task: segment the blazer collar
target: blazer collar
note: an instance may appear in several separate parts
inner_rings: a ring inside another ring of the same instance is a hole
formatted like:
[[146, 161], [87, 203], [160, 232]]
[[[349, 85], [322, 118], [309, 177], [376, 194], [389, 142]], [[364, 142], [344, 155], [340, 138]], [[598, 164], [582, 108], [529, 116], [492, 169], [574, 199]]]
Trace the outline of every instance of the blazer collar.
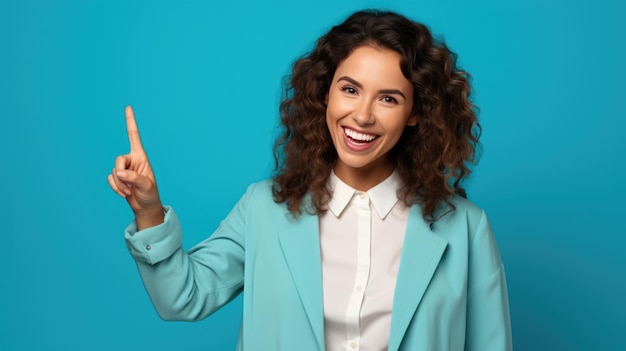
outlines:
[[[411, 206], [407, 223], [394, 295], [389, 345], [388, 350], [398, 350], [408, 327], [424, 295], [447, 246], [447, 240], [435, 234], [431, 229], [433, 223], [424, 221], [420, 206], [415, 204]], [[450, 211], [448, 211], [437, 217], [440, 218]]]
[[321, 253], [319, 237], [319, 223], [317, 215], [303, 213], [299, 219], [293, 221], [287, 230], [283, 231], [278, 234], [280, 245], [290, 273], [295, 286], [318, 344], [318, 349], [322, 351], [325, 347], [324, 334], [322, 275]]

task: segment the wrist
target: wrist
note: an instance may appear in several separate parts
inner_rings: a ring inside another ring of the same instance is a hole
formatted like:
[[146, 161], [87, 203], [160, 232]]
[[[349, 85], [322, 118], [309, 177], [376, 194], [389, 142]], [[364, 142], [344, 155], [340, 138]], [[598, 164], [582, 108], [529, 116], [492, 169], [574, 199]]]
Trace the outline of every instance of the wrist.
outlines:
[[141, 211], [135, 212], [135, 218], [138, 230], [142, 230], [145, 229], [162, 224], [164, 222], [165, 212], [163, 206], [159, 205], [160, 206]]

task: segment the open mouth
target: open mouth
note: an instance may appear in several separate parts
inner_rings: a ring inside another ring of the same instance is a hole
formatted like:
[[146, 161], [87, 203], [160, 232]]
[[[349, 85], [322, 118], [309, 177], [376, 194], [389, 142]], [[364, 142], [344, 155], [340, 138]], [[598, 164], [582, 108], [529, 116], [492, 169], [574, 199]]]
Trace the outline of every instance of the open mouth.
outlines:
[[373, 141], [380, 136], [377, 135], [362, 133], [353, 130], [346, 127], [343, 128], [345, 136], [352, 142], [358, 144], [365, 144], [369, 143]]

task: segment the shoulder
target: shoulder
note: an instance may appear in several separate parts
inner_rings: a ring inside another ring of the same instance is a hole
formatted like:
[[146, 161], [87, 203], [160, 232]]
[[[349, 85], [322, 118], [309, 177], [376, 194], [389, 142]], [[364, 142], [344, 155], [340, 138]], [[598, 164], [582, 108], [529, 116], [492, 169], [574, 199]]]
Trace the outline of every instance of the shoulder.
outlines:
[[456, 209], [456, 210], [473, 216], [480, 215], [484, 212], [483, 209], [469, 199], [462, 197], [458, 195], [454, 195], [450, 200], [450, 202]]
[[272, 179], [266, 179], [261, 181], [250, 184], [247, 189], [240, 202], [244, 202], [247, 208], [257, 214], [276, 212], [282, 212], [286, 211], [286, 205], [275, 203], [272, 189], [274, 184]]
[[449, 202], [442, 202], [435, 212], [434, 215], [436, 221], [449, 219], [460, 220], [467, 220], [470, 227], [474, 227], [472, 224], [478, 225], [478, 223], [486, 217], [485, 211], [469, 199], [457, 195], [455, 195], [447, 200]]
[[468, 255], [468, 263], [470, 267], [481, 267], [485, 274], [489, 274], [499, 269], [501, 262], [500, 256], [496, 241], [488, 218], [484, 210], [471, 201], [460, 196], [456, 196], [449, 199], [449, 203], [443, 204], [440, 207], [439, 217], [432, 223], [431, 228], [433, 232], [446, 240], [450, 251]]
[[[431, 228], [452, 240], [458, 240], [462, 237], [472, 243], [477, 237], [484, 236], [492, 236], [490, 224], [485, 211], [480, 207], [470, 200], [457, 195], [448, 199], [448, 203], [442, 202], [433, 215], [435, 219], [431, 226]], [[466, 234], [458, 237], [461, 232]]]
[[296, 218], [290, 213], [285, 203], [278, 203], [274, 200], [273, 191], [273, 181], [269, 179], [250, 184], [239, 202], [240, 213], [248, 229], [248, 235], [257, 236], [261, 233], [273, 232], [276, 233], [288, 228], [301, 219], [300, 217]]
[[249, 185], [244, 196], [246, 196], [259, 200], [265, 198], [273, 199], [272, 188], [274, 182], [270, 179], [266, 179], [261, 181], [255, 182]]

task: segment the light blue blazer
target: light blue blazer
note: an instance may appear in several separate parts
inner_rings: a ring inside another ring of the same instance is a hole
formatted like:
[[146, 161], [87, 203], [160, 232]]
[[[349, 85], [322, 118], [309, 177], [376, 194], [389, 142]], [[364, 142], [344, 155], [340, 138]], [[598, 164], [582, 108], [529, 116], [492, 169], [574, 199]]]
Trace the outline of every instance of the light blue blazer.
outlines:
[[[135, 223], [129, 226], [125, 234], [127, 245], [136, 262], [145, 286], [160, 317], [167, 320], [197, 320], [207, 317], [243, 291], [243, 320], [237, 350], [324, 350], [323, 299], [318, 216], [304, 214], [298, 219], [293, 219], [284, 205], [273, 202], [270, 180], [252, 185], [212, 235], [186, 253], [182, 248], [182, 231], [178, 220], [172, 208], [166, 209], [165, 222], [158, 226], [137, 232]], [[504, 268], [485, 213], [466, 199], [455, 197], [452, 202], [456, 208], [442, 206], [437, 213], [438, 219], [432, 223], [424, 221], [419, 205], [412, 205], [407, 225], [393, 303], [390, 335], [388, 350], [457, 350], [498, 351], [512, 349], [509, 311]]]

